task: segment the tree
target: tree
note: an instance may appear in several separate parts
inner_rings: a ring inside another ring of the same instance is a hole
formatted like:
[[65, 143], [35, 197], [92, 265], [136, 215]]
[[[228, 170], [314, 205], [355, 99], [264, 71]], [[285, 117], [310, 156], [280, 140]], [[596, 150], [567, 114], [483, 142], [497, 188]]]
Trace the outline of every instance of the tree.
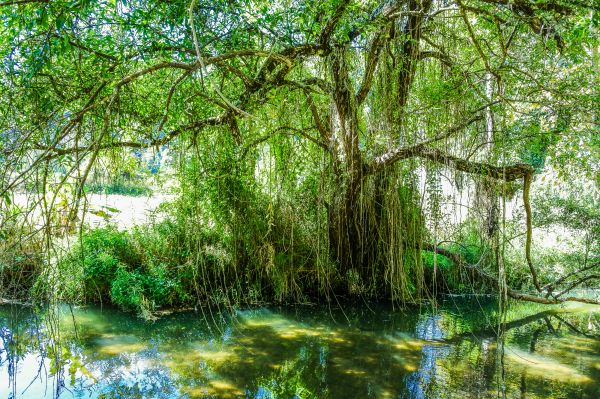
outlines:
[[409, 269], [418, 274], [422, 249], [440, 252], [425, 228], [417, 183], [422, 167], [433, 175], [446, 168], [491, 182], [522, 181], [527, 233], [525, 255], [537, 291], [543, 291], [531, 258], [531, 210], [528, 194], [538, 160], [545, 160], [553, 147], [579, 136], [586, 139], [595, 135], [593, 117], [596, 75], [590, 49], [597, 48], [595, 6], [572, 1], [482, 0], [431, 1], [421, 0], [295, 2], [237, 1], [56, 1], [11, 1], [0, 3], [2, 20], [0, 51], [4, 69], [1, 80], [3, 117], [0, 125], [3, 168], [0, 193], [5, 197], [20, 184], [40, 176], [45, 189], [50, 170], [59, 166], [67, 170], [59, 184], [75, 179], [73, 210], [79, 208], [85, 182], [100, 155], [120, 150], [171, 147], [185, 156], [190, 146], [211, 146], [210, 136], [227, 134], [233, 144], [233, 164], [251, 174], [257, 157], [246, 157], [254, 148], [281, 135], [309, 144], [308, 153], [323, 152], [328, 162], [320, 171], [328, 178], [327, 209], [330, 256], [339, 266], [339, 272], [375, 289], [389, 289], [393, 297]]

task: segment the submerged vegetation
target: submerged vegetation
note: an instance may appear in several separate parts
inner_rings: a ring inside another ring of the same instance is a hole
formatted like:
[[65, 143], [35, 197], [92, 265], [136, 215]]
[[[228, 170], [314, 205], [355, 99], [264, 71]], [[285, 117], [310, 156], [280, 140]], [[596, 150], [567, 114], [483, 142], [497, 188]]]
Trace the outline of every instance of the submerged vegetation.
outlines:
[[[598, 5], [596, 1], [463, 0], [199, 1], [109, 0], [0, 1], [0, 298], [50, 302], [110, 303], [148, 315], [161, 307], [274, 302], [334, 301], [343, 298], [378, 298], [404, 304], [436, 299], [439, 293], [491, 292], [507, 297], [549, 304], [572, 300], [597, 303], [598, 297], [577, 295], [577, 288], [598, 288], [600, 258], [599, 179]], [[111, 215], [128, 209], [92, 208], [91, 193], [148, 196], [167, 193], [169, 197], [144, 225], [123, 227], [111, 222]], [[568, 242], [551, 250], [539, 244], [553, 235]], [[89, 222], [92, 215], [102, 218], [102, 224]]]

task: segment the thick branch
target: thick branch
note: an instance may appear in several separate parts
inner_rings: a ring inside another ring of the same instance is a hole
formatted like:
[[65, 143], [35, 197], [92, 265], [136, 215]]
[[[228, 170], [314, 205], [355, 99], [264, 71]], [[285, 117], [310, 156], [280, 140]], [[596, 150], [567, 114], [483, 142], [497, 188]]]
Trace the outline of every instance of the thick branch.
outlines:
[[427, 159], [466, 173], [475, 174], [506, 181], [513, 181], [522, 178], [534, 171], [531, 165], [519, 163], [518, 164], [503, 166], [495, 166], [488, 163], [469, 161], [446, 153], [441, 150], [420, 145], [411, 147], [406, 147], [395, 151], [390, 158], [380, 158], [380, 162], [378, 162], [375, 171], [381, 170], [398, 160], [416, 157]]
[[330, 145], [332, 140], [331, 133], [328, 126], [323, 122], [312, 97], [308, 90], [305, 90], [305, 94], [307, 98], [307, 103], [311, 112], [314, 121], [323, 141], [329, 145]]
[[[452, 261], [456, 265], [467, 269], [474, 272], [482, 279], [496, 288], [500, 289], [500, 284], [498, 280], [478, 267], [465, 262], [460, 255], [443, 248], [438, 247], [431, 244], [424, 244], [422, 249], [431, 252], [437, 253], [446, 257]], [[571, 301], [593, 304], [600, 304], [600, 301], [586, 298], [575, 297], [557, 298], [548, 298], [532, 295], [515, 290], [509, 287], [506, 287], [506, 291], [508, 296], [513, 299], [522, 300], [543, 304], [556, 304]]]
[[355, 100], [355, 94], [352, 87], [347, 59], [347, 46], [338, 46], [332, 53], [331, 71], [333, 80], [333, 98], [336, 108], [345, 156], [347, 157], [347, 164], [350, 172], [356, 176], [360, 175], [364, 168], [361, 152], [359, 148], [359, 134], [357, 108]]
[[371, 45], [367, 60], [366, 67], [362, 83], [356, 97], [356, 102], [359, 106], [364, 101], [371, 88], [375, 71], [377, 66], [383, 45], [385, 42], [385, 36], [388, 29], [384, 28], [377, 33]]
[[[419, 60], [420, 45], [420, 41], [422, 34], [424, 19], [424, 14], [409, 15], [407, 21], [402, 31], [402, 38], [404, 42], [401, 47], [401, 52], [399, 60], [402, 65], [398, 73], [398, 106], [404, 108], [408, 102], [410, 90], [413, 81], [415, 77], [416, 67]], [[408, 6], [409, 11], [418, 11], [427, 14], [432, 6], [432, 0], [410, 0]]]
[[32, 3], [42, 3], [44, 4], [49, 3], [49, 0], [15, 0], [13, 1], [8, 1], [0, 3], [0, 7], [18, 5], [22, 5]]
[[445, 65], [447, 66], [451, 66], [453, 65], [451, 60], [449, 56], [441, 51], [428, 50], [426, 51], [421, 51], [419, 54], [419, 60], [427, 59], [428, 58], [433, 58], [437, 59]]

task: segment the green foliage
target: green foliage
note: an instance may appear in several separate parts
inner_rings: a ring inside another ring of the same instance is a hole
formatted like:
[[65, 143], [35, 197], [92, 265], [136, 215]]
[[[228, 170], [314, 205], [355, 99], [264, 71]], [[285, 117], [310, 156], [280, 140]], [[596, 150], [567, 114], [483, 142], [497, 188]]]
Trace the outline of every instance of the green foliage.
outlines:
[[[600, 223], [599, 200], [593, 188], [587, 187], [580, 181], [573, 181], [569, 183], [565, 183], [558, 189], [549, 185], [539, 191], [533, 196], [534, 212], [533, 219], [535, 228], [533, 238], [534, 244], [546, 241], [544, 246], [538, 245], [535, 255], [535, 264], [544, 281], [549, 282], [554, 281], [564, 275], [600, 261]], [[521, 253], [510, 247], [507, 258], [510, 265], [508, 277], [511, 284], [516, 287], [527, 287], [530, 282], [527, 269]], [[548, 243], [548, 236], [553, 237], [553, 241]], [[588, 284], [594, 284], [592, 279]], [[578, 190], [577, 196], [573, 193]]]
[[431, 270], [436, 266], [441, 269], [442, 273], [445, 273], [449, 271], [453, 265], [451, 260], [442, 255], [437, 254], [437, 255], [432, 252], [426, 251], [422, 253], [423, 259], [423, 265], [427, 268]]
[[549, 188], [536, 195], [534, 199], [535, 207], [534, 217], [537, 226], [546, 226], [555, 224], [559, 224], [565, 227], [586, 232], [593, 239], [597, 241], [600, 240], [600, 201], [597, 196], [583, 187], [579, 186], [579, 192], [575, 193], [576, 188], [566, 191], [558, 192]]
[[24, 299], [28, 299], [28, 293], [42, 273], [45, 262], [42, 250], [44, 244], [42, 235], [34, 227], [23, 221], [21, 208], [14, 204], [8, 195], [3, 202], [0, 198], [0, 298], [4, 297]]
[[108, 184], [94, 183], [87, 184], [85, 190], [86, 192], [98, 194], [115, 194], [129, 196], [148, 196], [152, 194], [152, 190], [147, 186], [140, 183], [113, 181]]
[[519, 140], [519, 157], [522, 162], [531, 165], [535, 168], [536, 172], [540, 172], [544, 169], [549, 149], [559, 141], [560, 137], [568, 127], [569, 123], [568, 118], [560, 115], [553, 129], [544, 128], [543, 126], [553, 123], [552, 120], [556, 116], [551, 112], [537, 110], [524, 115], [520, 118], [502, 134], [509, 140]]
[[[478, 221], [472, 218], [469, 218], [460, 225], [454, 241], [444, 241], [440, 246], [441, 249], [449, 251], [467, 264], [474, 265], [483, 269], [490, 267], [495, 267], [495, 261], [491, 256], [489, 245], [486, 239], [482, 236], [477, 227]], [[479, 282], [477, 278], [461, 269], [454, 261], [441, 254], [435, 254], [430, 251], [422, 251], [423, 264], [428, 273], [433, 273], [435, 265], [438, 271], [437, 276], [443, 280], [443, 283], [439, 284], [441, 289], [445, 292], [460, 293], [471, 293], [475, 290], [482, 288], [495, 288], [493, 287], [487, 287]]]
[[60, 276], [58, 280], [60, 296], [65, 300], [109, 301], [123, 308], [141, 311], [153, 310], [158, 307], [186, 303], [188, 298], [182, 288], [187, 276], [178, 274], [177, 268], [170, 268], [153, 258], [152, 248], [162, 245], [168, 245], [169, 236], [159, 235], [161, 242], [157, 244], [157, 235], [152, 233], [146, 235], [137, 231], [133, 235], [110, 228], [104, 228], [89, 231], [83, 234], [79, 243], [70, 254], [59, 261], [58, 268]]
[[311, 391], [311, 387], [307, 382], [311, 382], [315, 383], [325, 372], [325, 368], [320, 364], [315, 370], [314, 365], [318, 364], [319, 358], [315, 359], [317, 352], [302, 347], [296, 357], [285, 362], [277, 371], [267, 378], [263, 377], [258, 379], [257, 383], [259, 386], [256, 397], [275, 399], [282, 398], [294, 398], [303, 399], [314, 398], [315, 394]]
[[112, 281], [110, 283], [110, 297], [114, 303], [124, 308], [135, 309], [141, 309], [143, 305], [145, 289], [143, 276], [137, 271], [128, 272], [125, 267], [118, 267]]

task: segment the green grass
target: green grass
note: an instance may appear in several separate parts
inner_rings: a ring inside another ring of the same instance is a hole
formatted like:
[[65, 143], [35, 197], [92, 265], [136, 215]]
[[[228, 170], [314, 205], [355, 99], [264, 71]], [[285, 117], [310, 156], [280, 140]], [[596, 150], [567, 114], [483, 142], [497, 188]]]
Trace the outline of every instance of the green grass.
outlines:
[[85, 190], [87, 193], [102, 194], [113, 194], [137, 197], [142, 196], [148, 196], [152, 194], [152, 190], [141, 182], [125, 181], [113, 181], [107, 184], [99, 183], [90, 183], [85, 186]]

